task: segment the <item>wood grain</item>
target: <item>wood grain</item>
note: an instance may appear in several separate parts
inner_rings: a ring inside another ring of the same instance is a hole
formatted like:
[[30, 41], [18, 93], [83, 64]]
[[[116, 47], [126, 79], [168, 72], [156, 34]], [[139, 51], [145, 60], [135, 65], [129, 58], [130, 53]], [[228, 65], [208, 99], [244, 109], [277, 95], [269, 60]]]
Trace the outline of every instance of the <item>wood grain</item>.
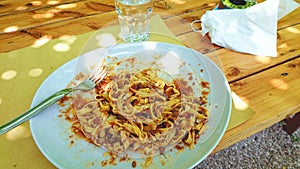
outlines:
[[99, 14], [106, 12], [114, 11], [114, 4], [109, 3], [107, 4], [91, 1], [81, 1], [77, 2], [69, 3], [58, 5], [45, 7], [34, 10], [27, 10], [23, 12], [12, 15], [1, 16], [1, 19], [4, 24], [0, 24], [0, 31], [1, 29], [3, 34], [9, 28], [13, 26], [17, 26], [19, 31], [21, 30], [39, 26], [60, 22], [71, 19], [88, 16], [92, 15]]
[[300, 111], [300, 106], [299, 102], [300, 98], [300, 88], [298, 87], [300, 83], [300, 55], [297, 58], [285, 63], [249, 77], [230, 84], [231, 89], [247, 103], [257, 112], [252, 118], [239, 126], [228, 131], [226, 133], [214, 151], [219, 151], [231, 145], [268, 127], [284, 119], [290, 115], [295, 114]]
[[80, 1], [81, 0], [41, 0], [35, 1], [29, 0], [25, 0], [19, 1], [21, 0], [1, 0], [0, 3], [0, 16], [11, 15], [18, 13], [22, 13], [23, 12], [36, 10], [50, 7], [51, 6], [61, 5], [63, 4], [72, 3]]
[[[48, 18], [33, 19], [34, 14], [32, 12], [24, 11], [23, 13], [15, 14], [11, 16], [0, 16], [1, 23], [0, 28], [0, 46], [9, 45], [4, 48], [0, 48], [0, 53], [7, 52], [16, 49], [16, 47], [22, 48], [33, 44], [35, 40], [30, 37], [26, 38], [23, 36], [33, 36], [30, 34], [23, 34], [25, 29], [33, 29], [36, 31], [43, 30], [43, 29], [48, 31], [46, 33], [40, 32], [41, 37], [46, 34], [54, 38], [67, 34], [73, 35], [80, 34], [96, 29], [100, 28], [108, 22], [117, 18], [110, 15], [116, 15], [114, 11], [108, 12], [108, 15], [102, 7], [105, 1], [100, 4], [94, 1], [70, 1], [77, 5], [75, 9], [57, 11], [52, 17]], [[164, 12], [167, 14], [176, 14], [176, 17], [181, 17], [186, 23], [200, 18], [200, 16], [204, 14], [206, 10], [212, 9], [215, 6], [216, 2], [207, 3], [203, 2], [197, 6], [195, 5], [191, 9], [190, 6], [183, 8], [179, 11], [172, 8], [170, 9], [157, 9], [157, 12]], [[175, 33], [173, 34], [187, 36], [180, 38], [184, 40], [190, 37], [189, 44], [196, 44], [199, 42], [193, 42], [193, 40], [199, 41], [197, 38], [193, 38], [188, 34], [192, 30], [184, 26], [180, 26], [183, 24], [174, 22], [168, 26], [173, 27], [173, 32]], [[279, 21], [278, 28], [280, 30], [290, 25], [299, 24], [296, 11], [295, 11], [289, 15], [289, 19], [283, 19]], [[41, 9], [35, 10], [35, 14], [44, 14], [50, 11], [54, 11], [57, 6], [46, 6]], [[16, 26], [20, 33], [4, 33], [4, 30], [12, 26]], [[56, 31], [56, 29], [63, 24], [69, 29]], [[108, 6], [112, 6], [112, 1], [106, 0]], [[70, 28], [75, 24], [78, 28], [76, 29]], [[23, 41], [17, 41], [14, 39], [23, 39]], [[9, 46], [13, 43], [15, 44], [11, 47]], [[35, 36], [36, 39], [40, 37]], [[209, 48], [204, 51], [210, 50]], [[79, 12], [73, 12], [75, 11], [81, 11]], [[170, 3], [171, 7], [172, 3]], [[15, 37], [20, 36], [22, 37]]]

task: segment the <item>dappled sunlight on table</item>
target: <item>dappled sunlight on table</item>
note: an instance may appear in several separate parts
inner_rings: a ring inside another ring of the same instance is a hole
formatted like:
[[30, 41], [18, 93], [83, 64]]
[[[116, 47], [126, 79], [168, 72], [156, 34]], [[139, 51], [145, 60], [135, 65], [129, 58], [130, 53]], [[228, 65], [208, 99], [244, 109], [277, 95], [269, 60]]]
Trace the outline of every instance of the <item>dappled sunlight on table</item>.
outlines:
[[270, 63], [271, 62], [271, 58], [266, 56], [257, 56], [259, 57], [255, 57], [255, 60], [259, 62], [259, 63], [266, 64]]
[[215, 3], [211, 2], [213, 3], [208, 3], [207, 6], [213, 7], [217, 5], [219, 3]]
[[13, 129], [7, 133], [6, 134], [6, 139], [10, 141], [14, 141], [19, 139], [26, 138], [31, 136], [31, 134], [28, 128], [27, 128], [23, 125], [21, 125]]
[[108, 33], [104, 33], [100, 34], [96, 36], [96, 40], [98, 40], [97, 46], [98, 45], [100, 47], [105, 47], [112, 46], [116, 44], [117, 44], [117, 40], [116, 39], [112, 34]]
[[286, 30], [293, 33], [300, 34], [300, 30], [294, 27], [288, 27], [290, 28], [286, 28]]
[[44, 19], [42, 18], [47, 19], [54, 18], [56, 14], [60, 13], [61, 12], [63, 11], [59, 9], [50, 9], [43, 13], [37, 13], [32, 16], [33, 19]]
[[9, 70], [5, 71], [3, 74], [2, 72], [1, 78], [4, 80], [10, 80], [16, 77], [17, 76], [17, 72], [14, 70]]
[[36, 19], [49, 18], [53, 18], [54, 17], [54, 13], [50, 11], [45, 12], [47, 13], [35, 14], [31, 17], [34, 19]]
[[47, 4], [50, 5], [55, 5], [60, 3], [60, 1], [55, 0], [54, 0], [47, 1]]
[[269, 82], [270, 85], [276, 88], [281, 90], [285, 90], [289, 89], [289, 87], [288, 83], [281, 79], [271, 79]]
[[75, 3], [71, 3], [69, 4], [65, 4], [57, 6], [56, 8], [61, 9], [65, 9], [76, 8], [77, 6], [77, 4]]
[[62, 40], [67, 43], [69, 44], [73, 44], [76, 40], [77, 39], [76, 36], [71, 35], [73, 36], [69, 35], [63, 35], [58, 38], [58, 39]]
[[43, 69], [39, 68], [33, 68], [35, 69], [31, 69], [28, 73], [29, 76], [32, 77], [40, 77], [38, 76], [42, 75], [43, 71]]
[[176, 4], [183, 4], [188, 3], [184, 0], [169, 0], [172, 2]]
[[32, 6], [38, 6], [42, 4], [42, 2], [40, 1], [32, 1], [30, 2]]
[[19, 27], [17, 26], [10, 26], [6, 28], [2, 31], [6, 33], [13, 32], [19, 30]]
[[255, 115], [256, 111], [253, 110], [249, 105], [249, 100], [246, 98], [234, 92], [231, 92], [232, 100], [232, 109], [231, 114], [230, 121], [228, 125], [227, 130], [229, 130], [243, 123], [248, 120], [254, 115]]
[[69, 44], [64, 42], [60, 42], [62, 43], [58, 43], [53, 46], [53, 49], [58, 52], [66, 52], [70, 50], [71, 48]]
[[71, 45], [75, 42], [77, 38], [74, 36], [67, 35], [63, 35], [59, 37], [59, 40], [63, 42], [60, 42], [56, 43], [53, 47], [54, 50], [58, 52], [66, 52], [71, 50]]
[[239, 97], [236, 93], [232, 92], [233, 105], [236, 109], [241, 110], [246, 110], [249, 106], [247, 102], [249, 101], [245, 100], [245, 98], [243, 98], [243, 99]]
[[283, 48], [287, 48], [288, 47], [287, 43], [283, 43], [279, 45], [278, 44], [278, 48], [283, 49]]
[[41, 47], [47, 43], [53, 38], [51, 37], [53, 36], [45, 35], [35, 41], [32, 46], [32, 47], [36, 48], [40, 48]]
[[15, 9], [16, 11], [20, 11], [28, 9], [28, 7], [26, 6], [20, 6]]

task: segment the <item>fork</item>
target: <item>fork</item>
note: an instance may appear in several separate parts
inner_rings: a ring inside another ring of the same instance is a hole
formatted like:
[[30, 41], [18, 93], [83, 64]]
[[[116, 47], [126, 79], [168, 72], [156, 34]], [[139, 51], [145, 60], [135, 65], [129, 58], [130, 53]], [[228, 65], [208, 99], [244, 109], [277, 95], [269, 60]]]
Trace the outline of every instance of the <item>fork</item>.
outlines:
[[89, 77], [76, 86], [71, 88], [66, 88], [59, 91], [50, 96], [38, 104], [22, 114], [9, 122], [1, 126], [0, 127], [0, 135], [1, 135], [9, 131], [23, 123], [36, 115], [42, 111], [55, 103], [62, 98], [70, 93], [75, 90], [88, 90], [93, 89], [96, 85], [98, 83], [103, 80], [103, 79], [106, 75], [108, 72], [108, 67], [103, 64]]

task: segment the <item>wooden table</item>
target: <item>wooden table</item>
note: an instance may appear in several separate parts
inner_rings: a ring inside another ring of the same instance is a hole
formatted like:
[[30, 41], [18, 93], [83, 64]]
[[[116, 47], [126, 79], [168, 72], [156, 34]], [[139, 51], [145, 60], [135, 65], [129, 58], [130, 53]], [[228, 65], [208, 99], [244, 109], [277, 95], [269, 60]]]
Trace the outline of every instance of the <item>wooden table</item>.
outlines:
[[[298, 8], [278, 22], [277, 39], [277, 46], [278, 56], [274, 58], [262, 56], [257, 56], [235, 52], [215, 45], [211, 45], [209, 41], [202, 37], [200, 33], [195, 36], [191, 29], [180, 28], [176, 28], [174, 34], [188, 46], [208, 55], [216, 51], [223, 66], [224, 72], [232, 90], [254, 109], [256, 113], [253, 117], [242, 124], [226, 132], [224, 136], [214, 151], [216, 152], [228, 147], [282, 120], [291, 115], [293, 115], [300, 111], [300, 42], [300, 22], [299, 18], [300, 14], [300, 9]], [[100, 28], [108, 22], [116, 18], [113, 0], [39, 0], [35, 1], [29, 0], [1, 0], [0, 5], [0, 53], [8, 52], [30, 46], [37, 40], [41, 38], [46, 38], [55, 39], [64, 35], [77, 35], [96, 30]], [[206, 11], [214, 8], [218, 2], [217, 0], [154, 0], [154, 11], [165, 13], [179, 17], [188, 22], [199, 19]], [[175, 23], [169, 22], [168, 27], [176, 26]], [[23, 107], [24, 111], [30, 106], [27, 107]], [[296, 0], [299, 4], [300, 0]]]

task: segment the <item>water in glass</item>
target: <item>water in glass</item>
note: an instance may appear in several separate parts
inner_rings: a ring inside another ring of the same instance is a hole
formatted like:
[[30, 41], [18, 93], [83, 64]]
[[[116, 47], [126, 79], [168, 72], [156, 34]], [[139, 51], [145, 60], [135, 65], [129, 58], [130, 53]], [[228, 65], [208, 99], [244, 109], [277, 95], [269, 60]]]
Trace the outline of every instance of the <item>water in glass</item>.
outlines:
[[116, 6], [116, 11], [118, 14], [119, 22], [121, 30], [121, 35], [123, 39], [127, 42], [134, 42], [147, 40], [149, 39], [150, 25], [150, 19], [152, 12], [152, 1], [150, 0], [115, 0]]

